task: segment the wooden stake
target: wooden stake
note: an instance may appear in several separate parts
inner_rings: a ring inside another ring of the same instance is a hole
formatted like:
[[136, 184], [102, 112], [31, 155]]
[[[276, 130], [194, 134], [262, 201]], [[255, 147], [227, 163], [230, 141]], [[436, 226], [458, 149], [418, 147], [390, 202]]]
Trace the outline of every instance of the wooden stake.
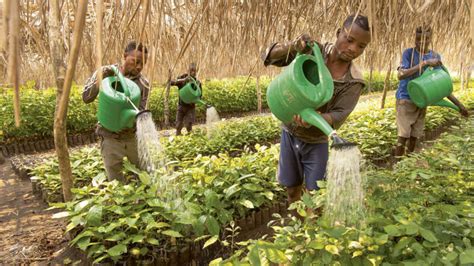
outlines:
[[169, 74], [168, 79], [168, 81], [166, 85], [164, 103], [164, 123], [165, 127], [169, 127], [170, 123], [169, 122], [170, 111], [169, 104], [169, 99], [171, 82], [170, 82], [172, 78], [172, 73], [171, 69], [169, 69], [168, 74]]
[[71, 190], [73, 186], [73, 179], [69, 157], [69, 153], [67, 143], [67, 132], [66, 127], [67, 123], [66, 118], [72, 81], [75, 72], [80, 50], [87, 8], [87, 0], [79, 0], [76, 13], [73, 33], [72, 46], [69, 54], [65, 80], [64, 81], [63, 92], [60, 99], [54, 123], [54, 135], [56, 151], [58, 158], [59, 168], [62, 184], [62, 188], [65, 201], [70, 201], [73, 197]]
[[96, 70], [100, 70], [98, 72], [98, 76], [97, 77], [99, 81], [102, 80], [102, 71], [100, 71], [101, 67], [102, 67], [102, 36], [103, 14], [103, 0], [97, 0], [96, 5], [96, 38], [95, 42], [96, 54]]
[[386, 97], [387, 92], [390, 85], [390, 79], [392, 67], [390, 63], [390, 65], [385, 79], [383, 92], [381, 104], [381, 109], [384, 109]]
[[256, 81], [257, 98], [258, 100], [258, 112], [261, 113], [262, 113], [262, 98], [261, 89], [259, 85], [259, 76], [257, 76]]
[[[9, 37], [8, 39], [9, 29], [10, 7], [10, 0], [5, 0], [3, 1], [2, 12], [2, 29], [0, 43], [0, 54], [3, 58], [1, 59], [5, 60], [7, 59], [8, 43]], [[1, 67], [2, 67], [1, 71], [1, 77], [4, 77], [6, 68], [6, 66], [2, 62]]]
[[10, 33], [9, 37], [10, 41], [9, 45], [8, 68], [8, 79], [11, 84], [13, 84], [14, 90], [14, 109], [15, 123], [16, 127], [20, 127], [20, 103], [19, 80], [19, 64], [20, 66], [19, 57], [19, 34], [20, 28], [19, 19], [19, 1], [14, 1], [10, 3], [10, 10], [9, 33]]

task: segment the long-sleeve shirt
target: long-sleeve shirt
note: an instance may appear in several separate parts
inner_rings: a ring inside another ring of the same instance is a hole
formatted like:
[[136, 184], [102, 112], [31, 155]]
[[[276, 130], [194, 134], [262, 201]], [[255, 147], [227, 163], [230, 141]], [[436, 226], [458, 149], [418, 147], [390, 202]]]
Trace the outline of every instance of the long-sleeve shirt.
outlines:
[[[332, 98], [324, 105], [315, 111], [327, 114], [332, 118], [332, 128], [337, 129], [342, 125], [349, 115], [354, 109], [357, 103], [363, 88], [366, 84], [361, 73], [353, 62], [352, 62], [347, 72], [342, 78], [334, 80], [334, 93]], [[307, 128], [299, 126], [293, 123], [288, 124], [283, 124], [283, 129], [287, 131], [292, 135], [307, 143], [324, 143], [328, 142], [328, 137], [318, 128], [314, 126]], [[296, 52], [290, 52], [278, 58], [270, 56], [270, 53], [275, 47], [285, 45], [276, 43], [270, 46], [263, 55], [264, 66], [272, 65], [281, 67], [289, 65], [296, 58]], [[329, 55], [334, 48], [333, 44], [327, 43], [323, 45], [318, 44], [326, 62]]]
[[[171, 81], [171, 85], [176, 86], [177, 86], [180, 91], [187, 83], [188, 82], [184, 79], [190, 75], [187, 73], [185, 73], [177, 77], [177, 79], [173, 81]], [[189, 107], [195, 107], [195, 104], [193, 103], [188, 104], [182, 101], [180, 97], [178, 103], [180, 106]], [[197, 79], [195, 79], [197, 83], [201, 90], [201, 98], [202, 96], [202, 90], [201, 82]]]
[[[99, 92], [100, 86], [97, 81], [98, 77], [98, 71], [95, 71], [91, 77], [87, 80], [82, 95], [83, 101], [86, 103], [91, 103], [96, 99]], [[141, 74], [134, 76], [124, 76], [137, 84], [141, 91], [141, 97], [139, 107], [138, 105], [139, 110], [145, 110], [147, 101], [150, 91], [150, 86], [148, 80]], [[117, 133], [111, 132], [104, 128], [99, 124], [96, 131], [100, 136], [115, 137], [132, 136], [136, 128], [129, 129], [125, 129]], [[112, 65], [108, 65], [103, 67], [99, 70], [103, 72], [105, 68], [111, 70]], [[114, 66], [118, 67], [118, 64], [114, 65]]]

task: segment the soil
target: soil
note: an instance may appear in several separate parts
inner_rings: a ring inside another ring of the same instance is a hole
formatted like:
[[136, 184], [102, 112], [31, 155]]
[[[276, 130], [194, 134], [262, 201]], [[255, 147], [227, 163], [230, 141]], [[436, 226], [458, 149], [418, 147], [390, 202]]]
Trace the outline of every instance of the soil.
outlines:
[[30, 180], [20, 180], [11, 168], [9, 160], [6, 160], [6, 162], [0, 165], [0, 260], [0, 264], [5, 265], [42, 265], [47, 263], [53, 257], [55, 252], [66, 246], [67, 242], [64, 236], [65, 222], [60, 220], [51, 219], [52, 211], [44, 210], [49, 207], [38, 199], [33, 196]]

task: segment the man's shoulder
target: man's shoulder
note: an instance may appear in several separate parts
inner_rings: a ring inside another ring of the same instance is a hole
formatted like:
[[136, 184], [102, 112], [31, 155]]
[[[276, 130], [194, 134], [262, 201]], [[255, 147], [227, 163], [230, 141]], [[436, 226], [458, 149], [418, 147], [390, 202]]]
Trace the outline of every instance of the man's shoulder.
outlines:
[[141, 74], [139, 77], [139, 79], [140, 83], [144, 85], [146, 88], [150, 88], [150, 85], [149, 81], [145, 76]]
[[356, 80], [360, 80], [361, 82], [365, 83], [365, 80], [363, 76], [362, 72], [356, 63], [352, 62], [350, 66], [350, 73], [352, 77], [352, 79]]
[[433, 50], [431, 50], [431, 57], [434, 58], [441, 58], [441, 55], [437, 52]]

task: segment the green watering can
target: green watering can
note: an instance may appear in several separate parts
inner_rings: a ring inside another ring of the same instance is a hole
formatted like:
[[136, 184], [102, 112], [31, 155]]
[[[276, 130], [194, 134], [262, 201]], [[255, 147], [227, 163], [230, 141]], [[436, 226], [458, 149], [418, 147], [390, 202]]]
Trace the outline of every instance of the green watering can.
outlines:
[[197, 82], [192, 78], [192, 81], [188, 82], [184, 87], [179, 90], [179, 96], [181, 100], [185, 103], [189, 104], [194, 103], [199, 103], [205, 105], [207, 104], [205, 102], [201, 100], [201, 96], [202, 94], [201, 89]]
[[317, 43], [312, 47], [314, 55], [298, 54], [294, 60], [270, 83], [267, 92], [267, 101], [271, 111], [276, 117], [287, 125], [293, 121], [293, 116], [299, 114], [305, 122], [317, 127], [325, 134], [329, 136], [333, 139], [333, 147], [355, 145], [340, 138], [336, 135], [334, 130], [321, 115], [314, 111], [328, 102], [333, 97], [334, 85], [333, 80], [329, 71], [325, 65], [323, 57]]
[[136, 117], [140, 112], [136, 106], [139, 105], [141, 97], [141, 91], [137, 84], [131, 80], [124, 77], [116, 66], [113, 66], [113, 70], [117, 76], [115, 76], [104, 78], [101, 83], [101, 88], [99, 94], [99, 102], [97, 116], [99, 123], [108, 130], [114, 132], [118, 132], [126, 128], [132, 128], [134, 125]]
[[443, 66], [439, 69], [435, 69], [430, 67], [425, 70], [422, 75], [415, 79], [411, 80], [408, 84], [408, 92], [411, 100], [418, 108], [424, 108], [430, 105], [449, 107], [459, 112], [459, 107], [448, 101], [442, 98], [449, 96], [453, 90], [453, 84], [450, 75], [446, 68]]

